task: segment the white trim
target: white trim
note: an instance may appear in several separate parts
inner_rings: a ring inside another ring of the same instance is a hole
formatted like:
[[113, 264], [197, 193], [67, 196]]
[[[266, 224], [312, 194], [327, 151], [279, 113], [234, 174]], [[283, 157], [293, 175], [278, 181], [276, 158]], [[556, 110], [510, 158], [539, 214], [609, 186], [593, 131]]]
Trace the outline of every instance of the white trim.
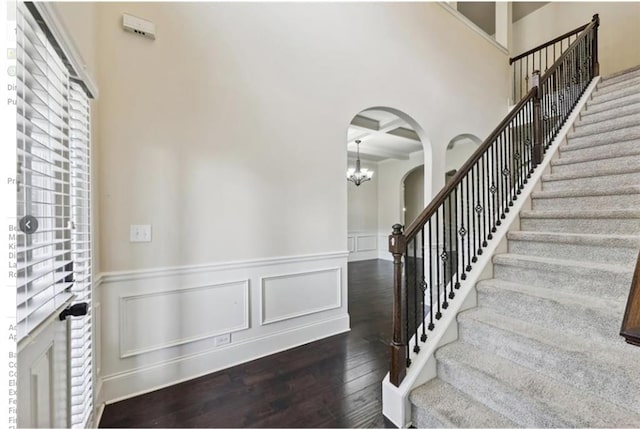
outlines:
[[[264, 326], [270, 324], [313, 314], [324, 311], [340, 308], [342, 305], [341, 293], [342, 287], [341, 280], [342, 276], [341, 267], [332, 267], [321, 269], [282, 274], [270, 276], [264, 276], [260, 278], [260, 299], [261, 301], [259, 306], [260, 312], [260, 324]], [[336, 272], [337, 303], [328, 306], [311, 308], [307, 311], [292, 313], [277, 318], [269, 319], [265, 319], [265, 310], [264, 306], [265, 302], [265, 280], [284, 278], [299, 277], [320, 272]]]
[[[349, 331], [349, 315], [343, 315], [336, 318], [317, 322], [238, 343], [233, 344], [223, 349], [216, 348], [207, 350], [203, 352], [182, 356], [172, 360], [137, 368], [103, 377], [103, 395], [106, 399], [105, 403], [109, 404], [193, 379], [230, 367], [341, 333]], [[212, 367], [210, 363], [224, 358], [225, 363]], [[138, 387], [132, 394], [130, 386], [147, 386], [142, 388]], [[182, 374], [175, 379], [175, 374]]]
[[468, 307], [468, 300], [471, 292], [475, 290], [475, 284], [486, 275], [485, 270], [492, 268], [492, 259], [494, 254], [499, 247], [504, 245], [504, 241], [511, 228], [519, 225], [519, 215], [521, 211], [529, 202], [530, 194], [537, 188], [538, 183], [548, 167], [558, 148], [565, 139], [600, 80], [599, 76], [594, 78], [587, 88], [571, 114], [550, 146], [542, 162], [536, 169], [528, 183], [524, 188], [500, 227], [468, 275], [467, 279], [461, 282], [461, 287], [456, 293], [456, 300], [450, 301], [450, 305], [429, 335], [429, 339], [421, 348], [421, 353], [417, 354], [411, 351], [410, 357], [412, 364], [407, 370], [406, 376], [399, 387], [391, 385], [388, 373], [382, 383], [383, 399], [383, 414], [399, 427], [408, 427], [411, 417], [411, 405], [408, 398], [412, 389], [436, 377], [434, 352], [443, 345], [452, 340], [451, 326], [456, 326], [457, 313]]
[[438, 4], [455, 17], [464, 24], [483, 38], [489, 42], [500, 51], [506, 55], [509, 55], [509, 51], [503, 46], [490, 36], [483, 30], [465, 16], [459, 12], [446, 2], [439, 1]]
[[62, 50], [64, 55], [71, 65], [75, 72], [75, 77], [83, 82], [89, 92], [90, 97], [96, 99], [98, 96], [98, 88], [78, 48], [59, 15], [56, 9], [55, 3], [43, 2], [33, 2], [33, 5], [41, 16], [49, 30]]
[[[243, 330], [249, 329], [249, 279], [213, 284], [163, 290], [125, 295], [121, 295], [119, 300], [120, 332], [120, 358], [125, 358], [134, 356], [161, 349], [172, 347], [213, 337], [218, 335], [236, 332]], [[135, 349], [125, 350], [125, 344], [126, 334], [128, 327], [125, 309], [126, 302], [152, 296], [170, 295], [208, 288], [215, 288], [230, 285], [241, 285], [244, 289], [243, 293], [245, 298], [243, 311], [244, 317], [243, 323], [238, 326], [226, 328], [201, 335], [183, 338], [149, 347]]]
[[99, 274], [100, 281], [100, 285], [118, 282], [170, 276], [183, 275], [214, 271], [218, 271], [234, 269], [242, 269], [292, 263], [318, 261], [330, 259], [338, 259], [348, 257], [348, 251], [339, 251], [316, 254], [258, 259], [194, 265], [176, 266], [137, 270], [123, 271], [103, 272]]
[[46, 329], [50, 325], [55, 322], [60, 322], [59, 315], [63, 308], [65, 308], [68, 306], [77, 298], [75, 294], [72, 294], [66, 301], [57, 307], [55, 311], [44, 320], [35, 328], [31, 331], [18, 342], [16, 351], [19, 353], [20, 352], [38, 337], [38, 335]]

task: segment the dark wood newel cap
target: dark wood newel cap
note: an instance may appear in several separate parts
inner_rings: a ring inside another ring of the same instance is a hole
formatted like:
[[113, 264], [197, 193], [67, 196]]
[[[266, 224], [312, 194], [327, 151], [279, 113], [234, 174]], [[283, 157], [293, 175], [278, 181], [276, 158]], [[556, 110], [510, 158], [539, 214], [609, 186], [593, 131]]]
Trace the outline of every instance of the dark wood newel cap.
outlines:
[[403, 225], [399, 224], [394, 224], [392, 227], [392, 235], [401, 235], [402, 233]]

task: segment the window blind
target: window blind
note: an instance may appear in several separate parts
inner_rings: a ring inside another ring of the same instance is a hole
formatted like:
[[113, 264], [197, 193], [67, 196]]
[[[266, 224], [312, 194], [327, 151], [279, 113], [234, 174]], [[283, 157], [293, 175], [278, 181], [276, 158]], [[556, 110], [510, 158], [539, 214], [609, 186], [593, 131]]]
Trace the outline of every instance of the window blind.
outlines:
[[17, 332], [19, 340], [23, 338], [58, 309], [72, 296], [72, 239], [69, 227], [70, 215], [70, 172], [68, 72], [51, 44], [23, 3], [19, 2], [17, 9], [17, 68], [16, 75], [18, 80], [17, 133], [18, 184], [17, 203], [17, 217], [21, 218], [28, 215], [35, 217], [39, 223], [38, 228], [32, 235], [16, 231], [17, 289]]
[[84, 428], [89, 425], [93, 411], [92, 308], [90, 164], [90, 118], [89, 99], [81, 84], [70, 80], [68, 68], [61, 56], [59, 47], [40, 18], [36, 18], [26, 4], [19, 1], [17, 9], [17, 74], [18, 82], [17, 139], [18, 177], [17, 214], [19, 218], [29, 215], [37, 219], [39, 227], [33, 234], [16, 231], [17, 253], [17, 319], [18, 340], [25, 338], [42, 322], [54, 313], [75, 294], [75, 302], [86, 302], [90, 311], [85, 317], [70, 318], [69, 346], [69, 387], [70, 425], [74, 428]]
[[73, 81], [70, 85], [70, 99], [69, 106], [71, 195], [72, 238], [71, 243], [75, 281], [71, 290], [76, 296], [77, 301], [88, 303], [89, 312], [85, 317], [71, 319], [71, 427], [85, 428], [90, 421], [93, 408], [92, 383], [93, 378], [92, 349], [92, 293], [90, 205], [91, 201], [90, 182], [90, 115], [89, 100], [81, 86]]

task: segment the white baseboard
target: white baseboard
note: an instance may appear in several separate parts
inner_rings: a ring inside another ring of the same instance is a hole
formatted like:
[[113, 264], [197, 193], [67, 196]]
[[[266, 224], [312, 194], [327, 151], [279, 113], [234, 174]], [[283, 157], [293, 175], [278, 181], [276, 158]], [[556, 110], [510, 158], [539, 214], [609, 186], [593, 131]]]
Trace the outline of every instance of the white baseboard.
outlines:
[[[345, 315], [340, 317], [285, 331], [269, 336], [256, 339], [222, 349], [213, 349], [190, 356], [185, 356], [156, 365], [141, 368], [109, 376], [103, 378], [103, 389], [107, 404], [116, 402], [196, 378], [240, 364], [286, 350], [331, 336], [349, 331], [349, 316]], [[131, 392], [134, 385], [135, 391]]]

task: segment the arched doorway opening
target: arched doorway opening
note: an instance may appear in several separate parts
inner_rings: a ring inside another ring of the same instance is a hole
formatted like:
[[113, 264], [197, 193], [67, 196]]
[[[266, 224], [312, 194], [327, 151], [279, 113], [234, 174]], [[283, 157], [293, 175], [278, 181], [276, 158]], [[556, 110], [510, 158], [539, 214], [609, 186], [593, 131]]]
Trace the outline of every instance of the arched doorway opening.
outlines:
[[[424, 131], [413, 118], [398, 109], [377, 106], [362, 110], [351, 119], [347, 133], [347, 164], [345, 171], [351, 169], [352, 174], [359, 160], [360, 168], [374, 173], [371, 179], [358, 184], [347, 180], [348, 230], [347, 242], [350, 255], [349, 260], [354, 261], [377, 258], [390, 259], [387, 249], [387, 237], [394, 223], [405, 224], [404, 197], [402, 184], [407, 173], [421, 166], [427, 166], [427, 172], [431, 171], [431, 145]], [[423, 197], [420, 203], [420, 211], [431, 196], [432, 176], [423, 172], [422, 177], [422, 189]]]

